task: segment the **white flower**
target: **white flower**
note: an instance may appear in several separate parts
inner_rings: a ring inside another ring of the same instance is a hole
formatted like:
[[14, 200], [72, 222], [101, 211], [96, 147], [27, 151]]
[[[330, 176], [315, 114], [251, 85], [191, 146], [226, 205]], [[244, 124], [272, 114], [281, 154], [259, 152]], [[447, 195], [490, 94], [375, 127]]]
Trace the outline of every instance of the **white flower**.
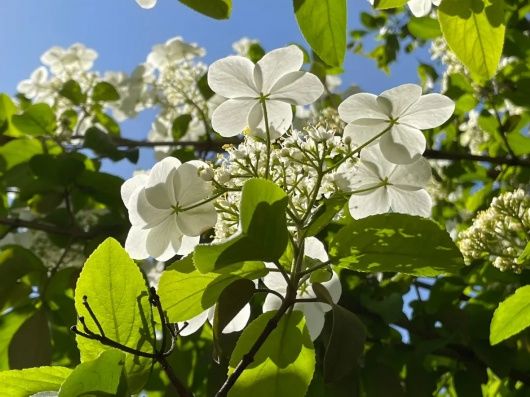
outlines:
[[200, 204], [210, 196], [212, 189], [211, 184], [203, 180], [198, 174], [198, 169], [206, 164], [199, 161], [191, 161], [183, 164], [175, 158], [169, 157], [156, 164], [148, 174], [137, 175], [127, 181], [122, 185], [121, 192], [122, 198], [128, 210], [132, 226], [127, 237], [125, 248], [133, 259], [144, 259], [150, 256], [160, 261], [165, 261], [177, 254], [183, 255], [189, 253], [199, 242], [200, 234], [215, 225], [217, 216], [212, 201]]
[[158, 69], [162, 69], [177, 62], [178, 61], [186, 59], [190, 59], [196, 56], [202, 56], [205, 54], [205, 50], [192, 43], [188, 43], [183, 40], [182, 37], [178, 36], [171, 39], [162, 44], [155, 45], [152, 49], [152, 51], [147, 58], [147, 63]]
[[154, 7], [156, 5], [157, 1], [158, 0], [136, 0], [137, 4], [141, 7], [145, 9], [150, 9]]
[[433, 4], [439, 6], [442, 0], [409, 0], [407, 4], [410, 9], [412, 13], [416, 17], [423, 17], [428, 15], [431, 11]]
[[17, 91], [25, 95], [27, 98], [36, 100], [34, 102], [40, 102], [43, 100], [52, 99], [50, 98], [54, 92], [48, 79], [48, 72], [45, 67], [41, 66], [34, 71], [31, 75], [29, 79], [24, 80], [19, 83], [17, 87]]
[[396, 165], [386, 160], [376, 146], [364, 149], [361, 153], [361, 161], [354, 173], [349, 179], [349, 188], [354, 191], [361, 191], [350, 196], [349, 203], [349, 209], [351, 216], [357, 219], [376, 214], [385, 213], [391, 209], [396, 212], [428, 217], [431, 211], [432, 203], [431, 198], [424, 188], [431, 178], [431, 169], [427, 159], [421, 158], [411, 164], [403, 165]]
[[[314, 340], [320, 335], [325, 322], [325, 313], [331, 309], [331, 306], [325, 303], [315, 302], [298, 302], [293, 306], [294, 310], [299, 310], [303, 312], [311, 339]], [[305, 249], [304, 253], [306, 257], [322, 262], [326, 262], [329, 258], [323, 244], [317, 239], [313, 237], [305, 238]], [[287, 283], [283, 276], [278, 272], [269, 272], [262, 280], [268, 288], [276, 291], [285, 297], [287, 288]], [[334, 303], [338, 302], [342, 292], [342, 288], [337, 274], [333, 271], [331, 279], [325, 282], [321, 283], [328, 291]], [[263, 307], [264, 312], [276, 310], [280, 307], [281, 301], [279, 297], [273, 294], [268, 294], [265, 300]], [[307, 282], [299, 288], [297, 295], [297, 299], [312, 299], [317, 298], [312, 286]]]
[[[179, 328], [183, 330], [178, 335], [185, 336], [193, 334], [208, 320], [212, 326], [215, 312], [215, 304], [212, 307], [204, 311], [191, 319], [186, 321], [187, 326], [183, 329], [184, 323], [179, 323]], [[222, 331], [224, 334], [242, 331], [247, 324], [251, 314], [251, 309], [249, 304], [246, 304], [240, 311], [225, 327]]]
[[239, 40], [233, 43], [232, 46], [233, 49], [236, 54], [243, 57], [247, 57], [250, 49], [253, 45], [259, 44], [259, 41], [255, 39], [251, 39], [247, 37], [244, 37]]
[[264, 114], [261, 101], [265, 101], [269, 126], [274, 137], [281, 135], [291, 126], [293, 117], [291, 105], [307, 105], [318, 99], [323, 92], [323, 85], [315, 75], [300, 70], [303, 63], [303, 53], [297, 46], [292, 45], [287, 47], [274, 50], [266, 54], [257, 64], [253, 64], [249, 59], [239, 56], [232, 56], [216, 61], [210, 66], [208, 74], [208, 82], [213, 91], [228, 99], [224, 102], [213, 112], [212, 119], [213, 128], [223, 136], [230, 137], [239, 134], [248, 127], [253, 133], [265, 135], [265, 125]]
[[94, 62], [98, 55], [94, 50], [85, 47], [83, 44], [75, 43], [67, 49], [60, 47], [52, 47], [42, 55], [41, 59], [42, 63], [50, 67], [52, 73], [60, 77], [70, 77], [76, 75], [81, 72], [87, 71], [92, 67]]
[[[416, 17], [422, 17], [428, 15], [431, 11], [433, 4], [439, 6], [442, 0], [409, 0], [407, 3], [412, 13]], [[368, 0], [370, 4], [374, 5], [374, 0]]]
[[454, 110], [454, 102], [446, 96], [435, 93], [424, 95], [420, 86], [413, 84], [405, 84], [385, 91], [379, 96], [367, 93], [361, 93], [350, 96], [340, 104], [338, 109], [341, 118], [348, 123], [344, 131], [344, 137], [350, 137], [353, 143], [361, 145], [372, 139], [387, 129], [389, 130], [381, 137], [376, 139], [372, 144], [378, 143], [383, 154], [387, 160], [397, 164], [408, 164], [418, 159], [426, 148], [426, 139], [420, 130], [433, 128], [439, 126], [449, 119]]

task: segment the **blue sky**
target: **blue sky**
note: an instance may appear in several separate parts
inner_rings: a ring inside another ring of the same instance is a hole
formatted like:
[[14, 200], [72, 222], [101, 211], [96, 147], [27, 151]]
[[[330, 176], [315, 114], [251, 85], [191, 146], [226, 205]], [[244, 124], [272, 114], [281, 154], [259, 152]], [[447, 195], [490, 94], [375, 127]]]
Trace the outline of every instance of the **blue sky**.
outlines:
[[[18, 82], [28, 77], [34, 69], [40, 65], [39, 56], [54, 44], [65, 47], [79, 41], [100, 53], [93, 69], [101, 71], [112, 70], [132, 71], [136, 65], [144, 61], [152, 46], [178, 35], [189, 41], [197, 43], [207, 49], [205, 61], [209, 63], [232, 53], [232, 43], [245, 36], [259, 39], [267, 51], [294, 42], [305, 43], [296, 23], [290, 0], [233, 0], [233, 13], [230, 20], [218, 21], [203, 16], [189, 9], [175, 0], [159, 0], [159, 4], [152, 10], [143, 10], [132, 0], [0, 0], [0, 13], [5, 34], [0, 35], [0, 92], [15, 93]], [[418, 57], [427, 58], [426, 50], [411, 56], [402, 56], [389, 76], [377, 69], [374, 61], [355, 54], [347, 54], [342, 85], [359, 84], [364, 90], [376, 93], [406, 82], [417, 82], [416, 66]], [[147, 111], [134, 120], [128, 121], [122, 126], [124, 136], [140, 139], [145, 139], [155, 113]], [[150, 149], [142, 150], [139, 164], [133, 165], [124, 161], [117, 164], [105, 163], [104, 168], [127, 179], [135, 168], [149, 168], [154, 160]], [[370, 11], [369, 3], [362, 0], [349, 0], [349, 29], [359, 28], [359, 15], [361, 10]]]

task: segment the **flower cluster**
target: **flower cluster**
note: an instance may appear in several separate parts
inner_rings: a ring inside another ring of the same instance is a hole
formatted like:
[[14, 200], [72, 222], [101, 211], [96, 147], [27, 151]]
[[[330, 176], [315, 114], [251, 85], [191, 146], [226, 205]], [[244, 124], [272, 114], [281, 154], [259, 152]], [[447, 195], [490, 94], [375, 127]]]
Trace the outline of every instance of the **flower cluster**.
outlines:
[[504, 193], [494, 199], [488, 209], [479, 213], [470, 227], [459, 235], [459, 246], [467, 261], [478, 259], [489, 259], [493, 265], [501, 270], [508, 270], [520, 272], [526, 264], [519, 259], [529, 240], [530, 232], [530, 197], [522, 188], [512, 192]]

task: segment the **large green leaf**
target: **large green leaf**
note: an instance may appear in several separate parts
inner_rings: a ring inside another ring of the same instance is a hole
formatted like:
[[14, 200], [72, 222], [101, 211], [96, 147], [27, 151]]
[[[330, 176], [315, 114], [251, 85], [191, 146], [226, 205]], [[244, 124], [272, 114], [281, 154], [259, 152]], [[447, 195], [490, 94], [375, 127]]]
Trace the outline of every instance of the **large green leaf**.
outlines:
[[530, 325], [530, 284], [517, 289], [515, 293], [499, 304], [499, 307], [495, 310], [491, 324], [490, 333], [490, 342], [493, 346], [529, 327]]
[[59, 397], [69, 397], [90, 395], [127, 396], [127, 388], [124, 376], [125, 353], [114, 349], [102, 352], [95, 360], [84, 362], [78, 365], [63, 383], [59, 391]]
[[196, 270], [190, 256], [177, 262], [163, 272], [158, 288], [158, 292], [162, 304], [170, 322], [177, 322], [188, 320], [209, 308], [216, 302], [223, 290], [235, 281], [242, 278], [252, 279], [263, 277], [266, 273], [265, 265], [261, 262], [248, 262], [225, 267], [221, 271], [204, 274]]
[[337, 265], [353, 270], [364, 272], [398, 272], [421, 276], [435, 276], [441, 274], [458, 272], [464, 265], [462, 255], [446, 231], [441, 229], [439, 225], [428, 219], [416, 216], [394, 213], [389, 214], [376, 215], [354, 221], [340, 230], [331, 243], [330, 255], [337, 261]]
[[92, 95], [92, 99], [97, 102], [98, 101], [115, 101], [120, 99], [120, 96], [115, 87], [111, 84], [102, 80], [101, 82], [97, 83], [93, 90]]
[[232, 238], [222, 243], [200, 245], [196, 247], [193, 258], [195, 265], [200, 272], [207, 273], [231, 264], [247, 261], [266, 261], [271, 262], [279, 259], [284, 252], [288, 242], [288, 235], [286, 217], [287, 196], [283, 190], [271, 181], [260, 179], [250, 179], [243, 185], [240, 209], [240, 233]]
[[[112, 238], [108, 238], [97, 248], [87, 260], [77, 282], [75, 293], [75, 306], [79, 317], [83, 316], [89, 329], [97, 334], [99, 329], [82, 302], [86, 296], [90, 306], [101, 325], [106, 337], [134, 349], [140, 350], [147, 353], [154, 353], [154, 331], [152, 325], [152, 313], [145, 279], [137, 264], [130, 258], [118, 242]], [[136, 393], [143, 387], [149, 375], [152, 359], [136, 356], [126, 353], [125, 368], [131, 393]], [[91, 340], [78, 335], [77, 340], [82, 362], [96, 359], [102, 352], [111, 348], [95, 340]], [[83, 325], [78, 321], [77, 328], [83, 332]]]
[[443, 34], [449, 46], [471, 73], [474, 78], [479, 81], [488, 80], [494, 76], [502, 53], [505, 33], [504, 12], [504, 0], [444, 0], [438, 10], [438, 16]]
[[56, 119], [55, 114], [48, 104], [38, 103], [29, 106], [22, 115], [14, 115], [12, 118], [13, 125], [22, 132], [29, 135], [38, 136], [53, 134], [56, 128]]
[[232, 8], [232, 0], [178, 0], [182, 3], [195, 10], [203, 14], [215, 19], [227, 19], [230, 17]]
[[11, 369], [19, 369], [42, 366], [48, 365], [52, 363], [52, 351], [50, 330], [50, 326], [46, 312], [42, 308], [37, 311], [28, 319], [21, 326], [14, 335], [9, 346], [9, 364]]
[[[312, 378], [315, 366], [315, 354], [312, 342], [309, 335], [302, 312], [294, 311], [283, 316], [278, 325], [258, 351], [253, 361], [241, 375], [229, 393], [229, 397], [245, 397], [249, 396], [258, 397], [301, 397], [305, 395]], [[229, 375], [233, 372], [237, 365], [254, 344], [258, 337], [263, 331], [269, 321], [277, 312], [273, 311], [263, 314], [246, 327], [239, 339], [230, 359]]]
[[296, 18], [299, 26], [305, 38], [311, 47], [316, 53], [326, 64], [337, 67], [342, 65], [346, 50], [347, 16], [347, 9], [346, 0], [293, 0]]
[[29, 160], [33, 155], [42, 153], [43, 151], [42, 144], [37, 139], [31, 138], [20, 138], [11, 141], [0, 147], [0, 170], [8, 170], [19, 164]]
[[72, 370], [68, 368], [57, 366], [51, 367], [40, 367], [21, 370], [15, 370], [0, 372], [0, 383], [3, 395], [11, 397], [27, 397], [40, 392], [51, 391], [58, 391], [61, 385], [67, 377], [71, 374]]
[[417, 38], [427, 40], [436, 38], [441, 35], [441, 31], [439, 23], [437, 19], [426, 16], [418, 18], [414, 17], [410, 19], [409, 23], [407, 25], [409, 32]]
[[29, 304], [11, 311], [5, 314], [0, 317], [0, 328], [2, 331], [0, 334], [0, 370], [7, 370], [11, 368], [9, 360], [9, 348], [14, 336], [22, 326], [35, 312], [35, 308]]

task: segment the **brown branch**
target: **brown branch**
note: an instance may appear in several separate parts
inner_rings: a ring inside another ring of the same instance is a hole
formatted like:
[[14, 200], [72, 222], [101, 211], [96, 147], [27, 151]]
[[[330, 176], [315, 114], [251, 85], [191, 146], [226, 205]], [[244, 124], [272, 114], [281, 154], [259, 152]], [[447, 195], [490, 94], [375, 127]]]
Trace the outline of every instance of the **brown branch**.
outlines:
[[49, 233], [80, 238], [90, 238], [95, 236], [95, 233], [85, 232], [79, 229], [73, 229], [62, 228], [55, 225], [41, 222], [31, 221], [26, 221], [18, 218], [10, 219], [5, 218], [0, 220], [0, 225], [4, 225], [9, 226], [15, 228], [21, 227], [30, 229], [35, 230], [43, 231]]
[[493, 157], [481, 155], [475, 155], [467, 153], [463, 153], [440, 151], [439, 150], [427, 149], [424, 154], [424, 157], [431, 159], [449, 160], [456, 161], [470, 161], [487, 162], [492, 164], [503, 165], [530, 167], [530, 160], [526, 159], [513, 158], [507, 157]]

